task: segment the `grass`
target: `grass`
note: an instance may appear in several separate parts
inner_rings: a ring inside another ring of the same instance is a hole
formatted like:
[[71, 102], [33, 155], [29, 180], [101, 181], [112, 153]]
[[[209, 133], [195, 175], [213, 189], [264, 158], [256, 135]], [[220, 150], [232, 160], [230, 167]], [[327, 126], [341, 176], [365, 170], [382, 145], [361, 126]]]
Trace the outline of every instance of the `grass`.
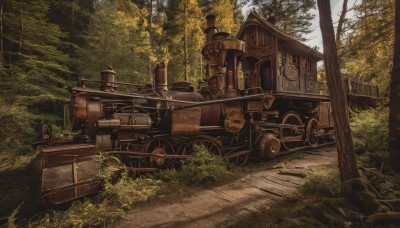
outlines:
[[[253, 214], [248, 218], [233, 225], [230, 227], [326, 227], [398, 227], [399, 223], [374, 224], [367, 221], [362, 221], [362, 217], [379, 212], [384, 213], [388, 211], [386, 207], [376, 204], [375, 196], [368, 192], [364, 191], [359, 191], [351, 199], [341, 197], [339, 190], [339, 179], [337, 171], [336, 173], [325, 175], [312, 174], [307, 176], [302, 190], [297, 194], [284, 198], [272, 207]], [[398, 189], [400, 185], [399, 182], [393, 181], [392, 184]]]
[[37, 153], [31, 153], [24, 155], [16, 156], [15, 154], [7, 153], [9, 154], [3, 153], [0, 156], [1, 165], [0, 170], [0, 219], [1, 217], [0, 224], [5, 222], [6, 217], [14, 212], [17, 207], [18, 209], [18, 216], [26, 217], [30, 216], [34, 208], [32, 197], [33, 192], [32, 188], [35, 178], [32, 172], [32, 162], [37, 158]]

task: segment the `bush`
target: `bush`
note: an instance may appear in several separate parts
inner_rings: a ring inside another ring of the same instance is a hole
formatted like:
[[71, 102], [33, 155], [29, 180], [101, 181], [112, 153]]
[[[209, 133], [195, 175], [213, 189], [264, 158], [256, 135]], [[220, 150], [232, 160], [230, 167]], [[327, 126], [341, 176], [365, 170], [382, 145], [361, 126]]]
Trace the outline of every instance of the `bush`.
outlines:
[[181, 179], [185, 182], [189, 184], [201, 184], [218, 181], [227, 177], [230, 173], [227, 169], [227, 165], [221, 156], [212, 154], [203, 146], [201, 145], [195, 147], [195, 157], [188, 159], [182, 161], [182, 166], [180, 172]]
[[197, 185], [209, 183], [218, 181], [227, 178], [232, 174], [227, 169], [227, 164], [221, 156], [212, 154], [203, 146], [199, 145], [200, 146], [195, 146], [194, 151], [195, 156], [191, 158], [187, 159], [181, 161], [181, 167], [179, 171], [173, 169], [167, 170], [162, 171], [157, 177], [169, 183], [176, 184], [182, 183], [188, 185]]
[[157, 193], [161, 190], [162, 186], [162, 182], [158, 180], [148, 179], [137, 179], [133, 180], [127, 177], [119, 181], [118, 183], [107, 188], [101, 193], [100, 198], [105, 201], [112, 205], [116, 206], [125, 210], [129, 210], [136, 204], [148, 201], [151, 198], [157, 195]]
[[380, 151], [386, 152], [388, 148], [387, 140], [388, 140], [388, 108], [378, 108], [357, 112], [351, 112], [351, 126], [352, 130], [355, 149], [357, 153], [363, 153], [365, 152], [370, 153], [374, 153]]

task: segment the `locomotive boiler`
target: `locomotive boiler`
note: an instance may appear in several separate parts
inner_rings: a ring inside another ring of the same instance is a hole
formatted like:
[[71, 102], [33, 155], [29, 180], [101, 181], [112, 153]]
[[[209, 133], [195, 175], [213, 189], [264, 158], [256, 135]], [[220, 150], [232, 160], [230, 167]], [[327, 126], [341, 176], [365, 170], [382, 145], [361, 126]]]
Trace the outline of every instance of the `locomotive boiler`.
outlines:
[[[224, 32], [219, 32], [213, 15], [207, 16], [206, 42], [202, 50], [202, 55], [206, 61], [204, 81], [205, 85], [196, 92], [192, 83], [184, 81], [173, 82], [171, 86], [167, 85], [167, 70], [164, 63], [158, 64], [154, 71], [153, 85], [141, 86], [118, 82], [118, 75], [111, 69], [101, 71], [100, 80], [79, 79], [78, 86], [72, 89], [70, 108], [73, 130], [79, 132], [71, 142], [42, 147], [40, 196], [41, 200], [54, 204], [60, 204], [90, 194], [98, 192], [102, 186], [96, 179], [97, 172], [102, 165], [124, 165], [133, 174], [156, 171], [167, 168], [179, 167], [180, 160], [193, 156], [193, 146], [202, 145], [212, 153], [222, 156], [227, 162], [236, 165], [245, 165], [250, 156], [261, 159], [267, 159], [285, 153], [334, 141], [333, 126], [328, 95], [319, 95], [316, 73], [316, 63], [322, 59], [322, 54], [304, 45], [252, 12], [239, 31], [235, 38]], [[134, 87], [136, 92], [119, 92], [117, 88], [120, 84]], [[107, 158], [100, 164], [96, 159], [96, 154], [100, 149]], [[239, 85], [239, 71], [243, 72], [245, 84], [241, 89]], [[95, 83], [99, 84], [97, 88], [88, 88]]]

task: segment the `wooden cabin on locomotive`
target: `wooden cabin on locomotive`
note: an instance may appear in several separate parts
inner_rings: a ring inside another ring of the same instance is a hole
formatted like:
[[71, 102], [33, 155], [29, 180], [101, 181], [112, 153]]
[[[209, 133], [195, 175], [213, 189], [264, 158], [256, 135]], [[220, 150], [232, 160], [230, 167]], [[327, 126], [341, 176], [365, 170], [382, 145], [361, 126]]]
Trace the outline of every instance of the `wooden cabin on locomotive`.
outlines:
[[319, 94], [317, 79], [317, 62], [322, 60], [322, 54], [319, 52], [298, 41], [294, 38], [276, 27], [271, 23], [261, 18], [254, 13], [250, 13], [247, 19], [238, 32], [236, 38], [245, 42], [246, 46], [246, 60], [243, 69], [246, 75], [246, 87], [259, 87], [267, 91], [271, 91], [310, 94]]
[[[322, 53], [300, 42], [290, 35], [284, 32], [269, 22], [261, 18], [254, 13], [250, 13], [247, 19], [242, 25], [235, 38], [245, 42], [246, 54], [241, 58], [243, 72], [245, 79], [245, 89], [251, 91], [251, 89], [262, 91], [267, 95], [261, 107], [257, 107], [254, 102], [247, 102], [246, 112], [253, 113], [256, 120], [263, 121], [262, 126], [267, 132], [274, 127], [273, 123], [281, 125], [278, 133], [274, 133], [287, 151], [304, 146], [304, 139], [310, 146], [315, 146], [324, 138], [333, 138], [333, 122], [330, 109], [329, 97], [319, 93], [317, 78], [317, 62], [322, 61]], [[283, 126], [303, 126], [296, 129], [289, 129]], [[317, 137], [312, 139], [310, 135]]]

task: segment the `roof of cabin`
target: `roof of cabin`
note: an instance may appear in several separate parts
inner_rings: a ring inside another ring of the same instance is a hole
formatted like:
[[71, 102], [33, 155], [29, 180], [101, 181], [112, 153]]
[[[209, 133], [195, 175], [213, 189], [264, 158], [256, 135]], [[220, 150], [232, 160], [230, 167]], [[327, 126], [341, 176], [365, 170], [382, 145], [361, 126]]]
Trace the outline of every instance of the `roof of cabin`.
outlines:
[[244, 23], [243, 23], [238, 32], [236, 35], [236, 38], [240, 39], [244, 33], [247, 27], [254, 25], [258, 25], [264, 28], [280, 39], [284, 41], [285, 45], [286, 45], [291, 48], [296, 49], [302, 52], [307, 53], [312, 56], [321, 61], [323, 56], [322, 53], [306, 45], [287, 33], [278, 28], [271, 23], [265, 20], [253, 12], [251, 12]]

